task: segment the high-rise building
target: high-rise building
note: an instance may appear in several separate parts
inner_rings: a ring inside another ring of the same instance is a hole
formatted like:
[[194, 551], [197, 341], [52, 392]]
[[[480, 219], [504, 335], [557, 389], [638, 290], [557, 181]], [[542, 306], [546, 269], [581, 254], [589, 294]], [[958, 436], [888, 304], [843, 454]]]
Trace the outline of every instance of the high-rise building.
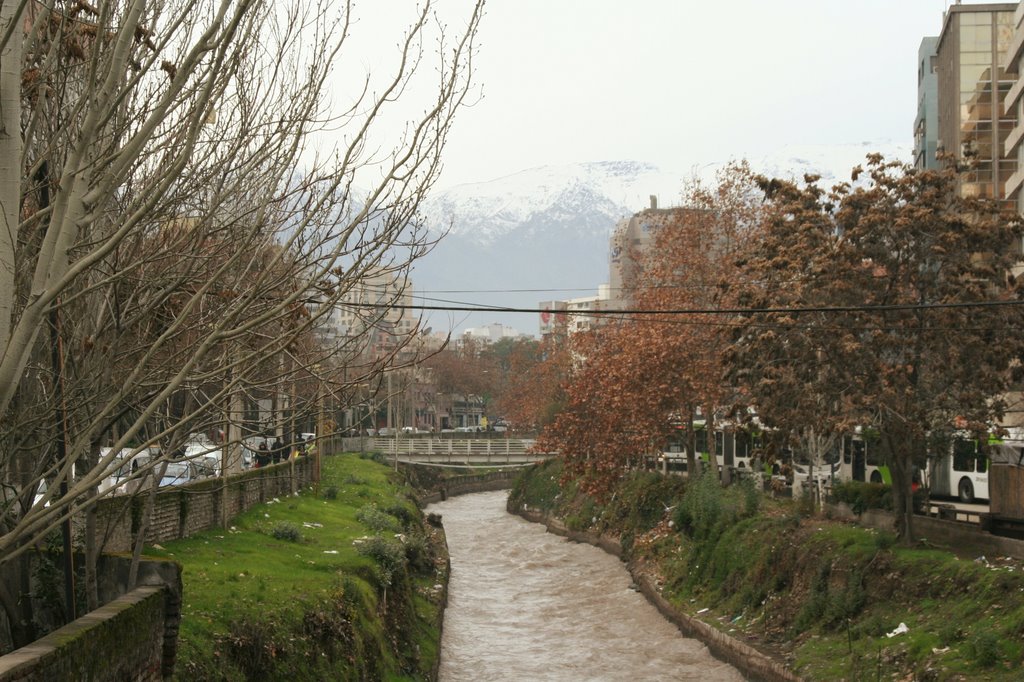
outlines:
[[605, 309], [615, 310], [629, 308], [633, 301], [634, 292], [639, 283], [643, 268], [643, 261], [650, 253], [655, 244], [655, 238], [660, 230], [673, 224], [682, 216], [697, 209], [676, 207], [664, 209], [658, 208], [656, 198], [652, 195], [650, 207], [622, 220], [617, 224], [610, 240], [609, 251], [609, 300], [605, 305]]
[[393, 341], [386, 341], [394, 337], [408, 337], [417, 330], [418, 319], [414, 312], [404, 307], [412, 304], [412, 284], [408, 278], [390, 271], [380, 270], [367, 273], [344, 294], [341, 301], [325, 314], [318, 325], [318, 331], [321, 341], [329, 345], [338, 345], [353, 337], [364, 337], [367, 345], [373, 347], [390, 345]]
[[1016, 3], [952, 4], [946, 12], [936, 48], [936, 63], [938, 79], [938, 149], [971, 166], [961, 176], [959, 186], [962, 196], [985, 196], [1002, 200], [1007, 198], [1007, 182], [1017, 171], [1017, 156], [1006, 154], [1005, 143], [1016, 124], [1016, 110], [1004, 108], [1004, 100], [1017, 79], [1003, 67], [1013, 34]]
[[1005, 140], [1003, 154], [1016, 160], [1016, 170], [1008, 179], [1006, 185], [1006, 198], [1016, 201], [1017, 210], [1024, 214], [1024, 143], [1024, 78], [1020, 78], [1024, 70], [1024, 9], [1024, 2], [1017, 6], [1013, 21], [1013, 33], [1009, 47], [1006, 52], [1003, 64], [1008, 74], [1015, 76], [1017, 80], [1008, 91], [1003, 101], [1004, 109], [1015, 114], [1015, 125]]
[[938, 137], [938, 82], [936, 66], [937, 58], [936, 50], [939, 37], [924, 37], [921, 42], [918, 53], [918, 107], [914, 125], [914, 166], [920, 169], [935, 169], [940, 167], [936, 154]]

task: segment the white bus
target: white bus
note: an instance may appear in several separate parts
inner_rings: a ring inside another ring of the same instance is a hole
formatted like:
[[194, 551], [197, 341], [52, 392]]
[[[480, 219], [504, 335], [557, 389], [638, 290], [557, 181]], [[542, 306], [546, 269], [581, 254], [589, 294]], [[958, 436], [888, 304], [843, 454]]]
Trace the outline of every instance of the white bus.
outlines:
[[[990, 460], [985, 447], [981, 447], [977, 438], [956, 436], [947, 451], [940, 456], [933, 455], [929, 459], [929, 472], [930, 492], [932, 496], [954, 497], [965, 503], [989, 499], [989, 468]], [[1001, 441], [990, 438], [988, 445], [995, 445]]]
[[843, 436], [840, 443], [842, 458], [836, 477], [843, 481], [858, 481], [882, 484], [892, 484], [891, 472], [883, 460], [880, 450], [877, 446], [877, 439], [871, 431], [857, 427], [854, 434]]

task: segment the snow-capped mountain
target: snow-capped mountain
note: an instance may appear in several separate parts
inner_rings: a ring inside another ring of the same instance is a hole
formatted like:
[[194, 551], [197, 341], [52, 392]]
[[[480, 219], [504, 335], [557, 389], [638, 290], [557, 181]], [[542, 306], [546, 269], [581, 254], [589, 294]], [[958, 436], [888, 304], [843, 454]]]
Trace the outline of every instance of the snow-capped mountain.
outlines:
[[[646, 162], [612, 161], [537, 167], [490, 181], [455, 186], [431, 196], [422, 209], [428, 225], [436, 233], [447, 232], [436, 248], [416, 263], [412, 278], [417, 297], [426, 305], [483, 305], [535, 309], [540, 301], [595, 295], [598, 285], [608, 281], [608, 240], [618, 221], [648, 207], [653, 194], [661, 207], [678, 205], [684, 183], [695, 176], [709, 182], [729, 158], [686, 170], [668, 172]], [[879, 152], [889, 159], [910, 160], [910, 146], [884, 143], [786, 147], [773, 154], [749, 160], [753, 170], [770, 176], [800, 178], [805, 174], [819, 174], [826, 186], [849, 178], [852, 167], [863, 163], [868, 153]], [[538, 322], [534, 315], [501, 313], [429, 314], [432, 328], [455, 330], [498, 322], [535, 335]]]
[[646, 204], [648, 195], [664, 191], [679, 194], [679, 176], [661, 171], [651, 164], [626, 161], [613, 161], [537, 167], [491, 181], [459, 185], [445, 191], [429, 200], [425, 209], [429, 224], [435, 229], [444, 229], [451, 225], [451, 234], [460, 235], [483, 246], [528, 224], [535, 226], [553, 223], [569, 227], [579, 227], [580, 217], [602, 217], [614, 223], [621, 215], [634, 212], [641, 201]]

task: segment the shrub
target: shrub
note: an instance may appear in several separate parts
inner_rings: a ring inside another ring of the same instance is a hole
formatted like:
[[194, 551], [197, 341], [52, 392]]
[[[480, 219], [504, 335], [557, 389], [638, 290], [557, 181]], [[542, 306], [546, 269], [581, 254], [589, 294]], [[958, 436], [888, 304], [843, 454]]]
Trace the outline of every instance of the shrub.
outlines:
[[389, 514], [378, 509], [374, 503], [360, 508], [356, 515], [357, 520], [374, 532], [398, 532], [400, 528], [398, 520]]
[[339, 492], [339, 487], [331, 485], [327, 487], [324, 491], [324, 498], [328, 500], [333, 500], [337, 499]]
[[1000, 656], [999, 649], [999, 640], [996, 634], [990, 630], [984, 629], [974, 634], [967, 643], [967, 652], [971, 659], [978, 665], [984, 667], [990, 667], [999, 661]]
[[391, 585], [394, 578], [404, 567], [407, 562], [405, 548], [400, 541], [386, 539], [378, 536], [366, 539], [357, 545], [357, 552], [361, 555], [370, 557], [375, 561], [381, 583], [386, 587]]
[[287, 522], [278, 522], [272, 529], [271, 534], [275, 539], [293, 542], [297, 542], [302, 539], [301, 530], [297, 525]]
[[401, 503], [397, 502], [384, 509], [384, 512], [399, 521], [403, 529], [407, 529], [413, 524], [417, 517], [410, 509], [409, 507]]
[[411, 569], [420, 573], [425, 573], [433, 570], [433, 554], [429, 544], [425, 536], [417, 533], [407, 536], [404, 544], [406, 560]]
[[[860, 514], [869, 509], [893, 510], [893, 497], [890, 485], [857, 481], [846, 481], [833, 486], [831, 499], [835, 502], [844, 502], [849, 504], [854, 513]], [[913, 495], [913, 503], [914, 509], [920, 511], [924, 509], [927, 495], [923, 488], [919, 488]]]
[[748, 480], [727, 488], [722, 488], [716, 476], [711, 473], [704, 473], [688, 484], [675, 512], [674, 521], [681, 530], [696, 540], [711, 540], [719, 535], [726, 528], [756, 512], [758, 503], [752, 499], [756, 492], [751, 493], [754, 484]]

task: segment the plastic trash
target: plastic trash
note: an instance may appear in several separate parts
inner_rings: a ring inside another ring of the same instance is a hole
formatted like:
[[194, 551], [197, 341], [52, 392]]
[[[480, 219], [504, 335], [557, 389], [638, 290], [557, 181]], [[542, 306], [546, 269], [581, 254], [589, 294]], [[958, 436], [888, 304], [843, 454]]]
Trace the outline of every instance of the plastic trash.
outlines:
[[909, 628], [905, 623], [901, 622], [896, 629], [886, 635], [889, 638], [902, 634], [909, 632]]

